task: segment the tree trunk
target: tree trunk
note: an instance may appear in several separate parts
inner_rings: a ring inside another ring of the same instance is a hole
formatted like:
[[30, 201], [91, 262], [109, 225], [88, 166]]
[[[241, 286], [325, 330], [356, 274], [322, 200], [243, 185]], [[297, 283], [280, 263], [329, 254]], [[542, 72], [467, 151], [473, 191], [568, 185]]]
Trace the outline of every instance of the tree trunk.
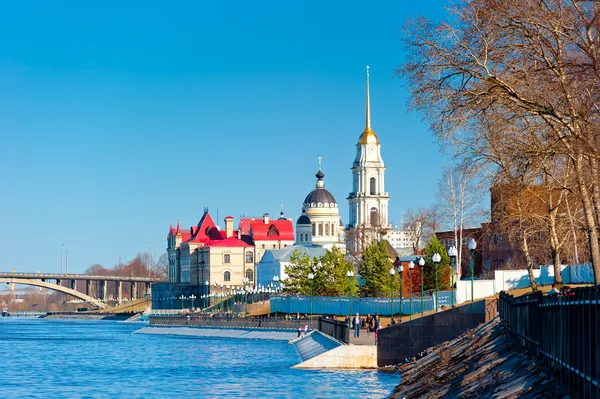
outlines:
[[552, 257], [555, 275], [554, 280], [557, 284], [562, 284], [561, 266], [560, 245], [560, 241], [557, 234], [556, 229], [556, 217], [557, 209], [553, 209], [550, 213], [550, 240], [552, 252]]
[[537, 285], [533, 272], [533, 263], [529, 251], [526, 235], [523, 231], [522, 234], [522, 248], [525, 258], [527, 265], [528, 276], [529, 278], [532, 290], [534, 292], [538, 290]]
[[592, 263], [594, 275], [594, 285], [600, 285], [600, 247], [598, 241], [598, 233], [594, 208], [590, 194], [586, 184], [587, 183], [583, 172], [582, 155], [578, 154], [573, 160], [577, 178], [577, 183], [580, 191], [586, 224], [587, 224], [590, 244], [590, 254], [592, 259]]

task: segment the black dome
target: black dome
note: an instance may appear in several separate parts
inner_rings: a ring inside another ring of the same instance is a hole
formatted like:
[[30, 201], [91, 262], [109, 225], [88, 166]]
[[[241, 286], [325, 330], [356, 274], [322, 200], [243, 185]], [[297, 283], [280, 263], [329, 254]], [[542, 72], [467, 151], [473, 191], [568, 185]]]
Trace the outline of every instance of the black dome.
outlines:
[[327, 204], [332, 203], [337, 204], [336, 200], [330, 192], [324, 188], [319, 187], [310, 192], [304, 200], [304, 204], [319, 203]]
[[297, 219], [296, 225], [311, 225], [311, 221], [309, 217], [304, 214]]

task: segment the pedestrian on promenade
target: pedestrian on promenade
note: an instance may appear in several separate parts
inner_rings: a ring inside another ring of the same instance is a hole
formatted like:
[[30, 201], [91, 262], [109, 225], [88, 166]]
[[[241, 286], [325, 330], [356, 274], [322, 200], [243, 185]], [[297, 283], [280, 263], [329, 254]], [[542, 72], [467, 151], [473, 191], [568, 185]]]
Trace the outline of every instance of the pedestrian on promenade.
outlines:
[[556, 283], [554, 282], [553, 281], [551, 290], [549, 291], [547, 295], [550, 296], [559, 294], [559, 290], [556, 287]]
[[300, 338], [302, 334], [302, 329], [300, 326], [298, 329], [298, 338]]
[[366, 325], [368, 337], [370, 337], [370, 335], [373, 331], [374, 332], [373, 318], [369, 313], [366, 318]]
[[344, 318], [344, 322], [350, 329], [351, 323], [349, 315], [346, 315], [345, 320]]
[[308, 324], [306, 324], [304, 328], [304, 335], [307, 335], [308, 333]]
[[354, 337], [359, 337], [360, 335], [361, 318], [360, 317], [358, 311], [355, 316], [353, 321], [354, 327]]

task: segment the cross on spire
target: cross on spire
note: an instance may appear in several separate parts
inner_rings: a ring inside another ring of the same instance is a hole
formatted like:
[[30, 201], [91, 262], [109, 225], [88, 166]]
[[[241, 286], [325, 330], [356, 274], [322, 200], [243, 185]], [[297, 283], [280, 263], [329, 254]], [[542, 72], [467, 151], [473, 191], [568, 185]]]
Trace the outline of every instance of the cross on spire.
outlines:
[[318, 157], [318, 163], [319, 171], [323, 170], [322, 169], [322, 157]]

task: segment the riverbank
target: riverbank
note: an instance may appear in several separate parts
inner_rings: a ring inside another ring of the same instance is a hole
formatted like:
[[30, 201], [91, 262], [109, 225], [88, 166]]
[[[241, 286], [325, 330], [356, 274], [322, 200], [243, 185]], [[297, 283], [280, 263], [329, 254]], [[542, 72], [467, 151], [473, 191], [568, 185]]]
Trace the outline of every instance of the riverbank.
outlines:
[[397, 367], [402, 372], [402, 381], [390, 398], [396, 399], [423, 398], [444, 398], [448, 397], [471, 398], [489, 397], [500, 398], [561, 398], [568, 397], [569, 393], [566, 387], [560, 385], [550, 372], [541, 366], [523, 350], [515, 338], [500, 324], [500, 320], [497, 318], [481, 326], [464, 334], [460, 337], [431, 349], [428, 355], [420, 359]]
[[270, 340], [288, 341], [298, 337], [297, 333], [292, 331], [258, 330], [249, 330], [230, 328], [223, 328], [191, 327], [146, 327], [134, 332], [134, 334], [163, 335], [175, 335], [193, 337], [237, 338], [247, 339]]

